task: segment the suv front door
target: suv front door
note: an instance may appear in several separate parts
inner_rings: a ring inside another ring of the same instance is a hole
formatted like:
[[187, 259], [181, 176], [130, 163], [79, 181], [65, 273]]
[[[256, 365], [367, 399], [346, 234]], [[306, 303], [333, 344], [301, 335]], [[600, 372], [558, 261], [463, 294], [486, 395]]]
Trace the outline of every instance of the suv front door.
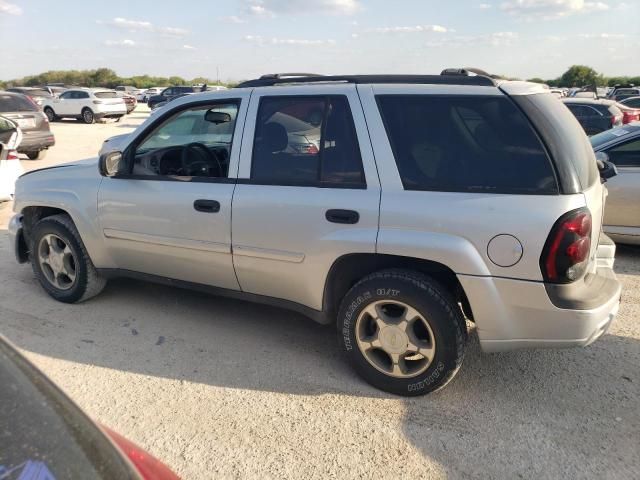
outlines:
[[353, 85], [324, 85], [311, 88], [285, 87], [255, 89], [252, 95], [243, 140], [238, 183], [234, 196], [232, 225], [234, 265], [242, 291], [288, 300], [320, 311], [322, 305], [325, 279], [334, 261], [347, 253], [375, 253], [378, 220], [380, 189], [373, 154], [358, 96]]
[[234, 91], [215, 101], [202, 101], [176, 107], [162, 115], [135, 138], [122, 154], [130, 166], [127, 174], [104, 179], [100, 187], [98, 199], [98, 214], [106, 246], [117, 268], [201, 284], [237, 290], [238, 284], [233, 269], [231, 253], [231, 202], [237, 173], [241, 134], [247, 107], [249, 93]]

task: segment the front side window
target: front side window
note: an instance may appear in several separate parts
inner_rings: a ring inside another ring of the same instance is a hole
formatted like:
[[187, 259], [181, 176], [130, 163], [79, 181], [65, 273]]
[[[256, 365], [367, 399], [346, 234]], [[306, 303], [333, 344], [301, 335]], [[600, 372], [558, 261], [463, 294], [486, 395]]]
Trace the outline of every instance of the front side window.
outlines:
[[75, 92], [73, 91], [63, 92], [59, 97], [61, 99], [72, 99]]
[[522, 113], [507, 98], [495, 96], [385, 95], [376, 97], [405, 190], [462, 191], [492, 193], [555, 194], [558, 190], [553, 170], [544, 148]]
[[253, 150], [251, 179], [259, 183], [283, 185], [339, 187], [342, 188], [361, 188], [366, 187], [360, 152], [352, 116], [346, 96], [314, 96], [312, 97], [265, 97], [261, 100], [257, 118]]
[[132, 173], [137, 176], [192, 177], [223, 178], [227, 177], [234, 130], [239, 106], [239, 102], [234, 101], [216, 104], [210, 104], [194, 107], [181, 111], [163, 122], [139, 143], [132, 152], [133, 164]]
[[611, 148], [607, 151], [610, 161], [617, 166], [624, 167], [640, 167], [640, 139], [636, 139]]

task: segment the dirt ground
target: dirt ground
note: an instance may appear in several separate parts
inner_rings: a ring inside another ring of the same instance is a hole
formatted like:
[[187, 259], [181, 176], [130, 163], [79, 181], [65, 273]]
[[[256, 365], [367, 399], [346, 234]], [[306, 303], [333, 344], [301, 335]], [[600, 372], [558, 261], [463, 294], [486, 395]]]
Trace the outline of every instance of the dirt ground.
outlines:
[[[463, 367], [456, 379], [443, 391], [421, 398], [405, 399], [378, 392], [357, 378], [340, 357], [333, 328], [320, 326], [292, 312], [129, 280], [112, 281], [101, 295], [81, 305], [66, 305], [50, 299], [37, 284], [28, 265], [17, 265], [6, 237], [11, 205], [0, 206], [0, 332], [20, 347], [30, 358], [94, 418], [127, 436], [163, 460], [185, 478], [590, 478], [621, 479], [638, 478], [640, 459], [640, 248], [619, 247], [616, 270], [625, 287], [619, 316], [606, 336], [584, 349], [526, 351], [489, 355], [480, 353], [476, 334], [472, 330]], [[57, 142], [43, 161], [23, 161], [26, 170], [94, 156], [105, 138], [130, 131], [148, 115], [138, 110], [118, 123], [87, 125], [72, 120], [52, 124]]]

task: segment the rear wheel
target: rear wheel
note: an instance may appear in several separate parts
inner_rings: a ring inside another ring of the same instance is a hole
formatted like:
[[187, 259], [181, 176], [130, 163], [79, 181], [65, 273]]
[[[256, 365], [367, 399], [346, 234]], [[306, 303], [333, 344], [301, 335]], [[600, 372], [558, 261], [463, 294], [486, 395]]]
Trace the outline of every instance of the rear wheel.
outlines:
[[57, 118], [52, 108], [50, 107], [45, 107], [44, 110], [45, 115], [46, 115], [49, 122], [54, 122]]
[[34, 151], [26, 152], [27, 157], [31, 160], [40, 160], [45, 158], [47, 151], [48, 150], [40, 150], [38, 151]]
[[84, 108], [82, 111], [82, 118], [83, 122], [87, 124], [91, 124], [95, 123], [95, 118], [94, 114], [92, 110], [88, 108]]
[[388, 392], [406, 396], [422, 395], [445, 386], [456, 374], [462, 363], [467, 332], [465, 321], [456, 303], [438, 283], [426, 276], [414, 272], [398, 270], [388, 270], [375, 273], [358, 282], [346, 295], [341, 305], [338, 318], [338, 329], [339, 341], [356, 372], [371, 385]]
[[30, 251], [32, 268], [36, 277], [46, 292], [55, 299], [67, 303], [72, 303], [84, 301], [100, 293], [106, 284], [106, 280], [99, 276], [83, 244], [79, 234], [69, 215], [62, 214], [45, 218], [39, 221], [34, 227], [31, 238], [32, 242]]

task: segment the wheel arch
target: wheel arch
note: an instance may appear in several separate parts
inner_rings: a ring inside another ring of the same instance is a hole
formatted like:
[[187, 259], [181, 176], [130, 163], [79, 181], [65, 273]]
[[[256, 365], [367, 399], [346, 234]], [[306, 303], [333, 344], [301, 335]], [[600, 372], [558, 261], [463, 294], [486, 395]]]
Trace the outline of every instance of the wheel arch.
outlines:
[[377, 271], [389, 269], [400, 269], [422, 273], [438, 281], [452, 296], [455, 301], [460, 304], [466, 317], [473, 320], [473, 316], [470, 304], [466, 294], [454, 271], [449, 267], [441, 263], [421, 258], [377, 253], [356, 253], [343, 255], [334, 261], [326, 277], [323, 295], [323, 311], [331, 318], [335, 318], [341, 300], [353, 285], [366, 276]]

